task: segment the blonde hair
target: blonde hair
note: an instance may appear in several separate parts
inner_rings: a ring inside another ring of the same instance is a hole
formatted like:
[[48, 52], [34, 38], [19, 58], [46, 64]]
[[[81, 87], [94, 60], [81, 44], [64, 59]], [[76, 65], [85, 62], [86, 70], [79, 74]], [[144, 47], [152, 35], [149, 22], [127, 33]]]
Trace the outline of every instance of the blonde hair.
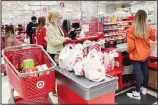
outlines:
[[147, 23], [146, 24], [147, 20], [146, 22], [147, 18], [147, 14], [144, 10], [140, 10], [136, 13], [135, 17], [134, 22], [133, 26], [134, 24], [134, 33], [136, 37], [145, 38], [149, 37], [148, 36], [148, 32]]
[[14, 26], [12, 25], [10, 25], [6, 27], [5, 32], [5, 37], [6, 41], [9, 37], [15, 37], [15, 33]]
[[62, 19], [62, 16], [59, 12], [55, 11], [51, 11], [53, 12], [49, 12], [48, 17], [48, 21], [51, 23], [56, 23], [61, 17]]

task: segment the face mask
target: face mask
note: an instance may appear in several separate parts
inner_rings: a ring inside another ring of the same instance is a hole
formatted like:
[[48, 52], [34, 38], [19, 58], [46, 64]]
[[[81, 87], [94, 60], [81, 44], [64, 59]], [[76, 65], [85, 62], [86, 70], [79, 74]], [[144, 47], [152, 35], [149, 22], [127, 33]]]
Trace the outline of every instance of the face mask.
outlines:
[[62, 24], [62, 22], [64, 21], [60, 20], [56, 22], [58, 23], [57, 24], [58, 26]]

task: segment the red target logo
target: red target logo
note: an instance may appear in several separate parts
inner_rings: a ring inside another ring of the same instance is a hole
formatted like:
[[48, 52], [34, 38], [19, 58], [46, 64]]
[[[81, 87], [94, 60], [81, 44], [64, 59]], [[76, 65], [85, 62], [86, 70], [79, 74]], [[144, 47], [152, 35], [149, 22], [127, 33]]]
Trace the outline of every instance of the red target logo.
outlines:
[[64, 2], [60, 2], [60, 6], [63, 7], [64, 7]]
[[44, 81], [39, 81], [38, 83], [37, 81], [36, 87], [40, 89], [44, 87], [45, 84]]
[[47, 8], [45, 7], [44, 6], [43, 11], [47, 11]]

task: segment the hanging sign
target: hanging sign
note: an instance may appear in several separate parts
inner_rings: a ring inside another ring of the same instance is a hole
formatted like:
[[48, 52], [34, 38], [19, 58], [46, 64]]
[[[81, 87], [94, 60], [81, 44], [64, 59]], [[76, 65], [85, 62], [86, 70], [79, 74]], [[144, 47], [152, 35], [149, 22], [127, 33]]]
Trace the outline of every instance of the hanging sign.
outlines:
[[64, 2], [60, 2], [60, 6], [63, 7], [64, 7]]

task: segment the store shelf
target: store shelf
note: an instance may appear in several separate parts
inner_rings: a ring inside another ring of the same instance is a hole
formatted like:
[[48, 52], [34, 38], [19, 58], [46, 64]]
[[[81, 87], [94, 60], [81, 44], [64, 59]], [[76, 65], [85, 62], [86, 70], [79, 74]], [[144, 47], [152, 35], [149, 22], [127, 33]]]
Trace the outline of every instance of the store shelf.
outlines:
[[110, 29], [104, 29], [104, 31], [110, 31], [113, 30], [111, 31], [115, 30], [119, 30], [119, 28], [112, 28]]
[[111, 23], [104, 23], [104, 25], [116, 25], [120, 23], [118, 22], [115, 22]]
[[122, 73], [122, 71], [117, 68], [114, 69], [114, 70], [107, 72], [108, 75], [113, 76], [117, 75]]
[[112, 34], [110, 35], [104, 35], [104, 37], [115, 36], [121, 35], [119, 34]]

